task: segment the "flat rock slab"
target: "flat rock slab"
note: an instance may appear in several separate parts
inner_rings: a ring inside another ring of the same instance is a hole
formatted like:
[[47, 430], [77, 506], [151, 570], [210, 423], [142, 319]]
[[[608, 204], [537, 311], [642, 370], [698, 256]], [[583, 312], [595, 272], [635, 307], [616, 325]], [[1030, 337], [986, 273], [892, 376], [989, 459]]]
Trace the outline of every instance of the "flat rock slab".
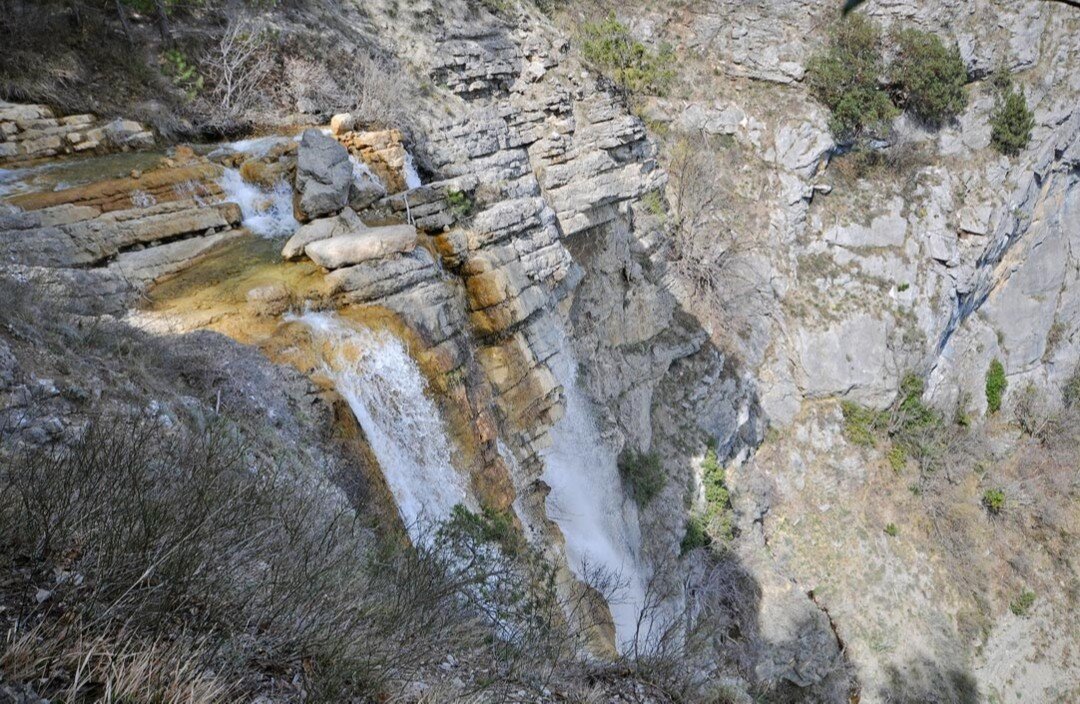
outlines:
[[316, 241], [306, 245], [305, 252], [310, 259], [324, 268], [333, 270], [373, 259], [381, 258], [394, 254], [412, 251], [417, 246], [417, 231], [412, 225], [397, 225], [393, 226], [375, 228], [362, 232], [342, 235]]
[[305, 248], [312, 243], [334, 237], [362, 232], [368, 229], [355, 212], [350, 208], [346, 208], [338, 215], [314, 220], [301, 226], [293, 236], [286, 243], [282, 251], [282, 257], [287, 260], [293, 260], [301, 258], [305, 253]]

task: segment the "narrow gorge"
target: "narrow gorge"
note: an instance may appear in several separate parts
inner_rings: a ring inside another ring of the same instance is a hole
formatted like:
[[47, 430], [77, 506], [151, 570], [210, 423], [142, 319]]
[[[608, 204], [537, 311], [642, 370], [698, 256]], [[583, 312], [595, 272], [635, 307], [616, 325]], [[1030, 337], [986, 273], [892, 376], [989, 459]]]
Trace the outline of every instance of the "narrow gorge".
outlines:
[[54, 701], [932, 703], [1070, 702], [1080, 698], [1080, 269], [1070, 245], [1080, 237], [1080, 10], [1059, 0], [809, 2], [468, 0], [6, 0], [0, 9], [0, 239], [0, 623], [0, 704]]

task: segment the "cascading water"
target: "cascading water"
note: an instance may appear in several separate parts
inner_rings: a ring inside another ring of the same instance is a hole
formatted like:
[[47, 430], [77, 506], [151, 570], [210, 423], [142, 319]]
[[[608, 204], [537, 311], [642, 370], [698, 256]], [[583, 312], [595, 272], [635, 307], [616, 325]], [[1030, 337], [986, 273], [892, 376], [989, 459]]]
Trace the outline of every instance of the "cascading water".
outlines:
[[395, 500], [402, 519], [414, 542], [423, 542], [433, 526], [450, 518], [454, 507], [460, 504], [475, 510], [464, 479], [452, 465], [450, 443], [438, 409], [426, 393], [426, 381], [399, 339], [389, 334], [351, 326], [334, 313], [308, 312], [291, 318], [309, 327], [321, 346], [325, 371], [334, 381], [337, 391], [346, 400], [365, 433]]
[[293, 214], [292, 200], [293, 196], [293, 189], [287, 181], [281, 180], [271, 189], [265, 189], [245, 181], [237, 169], [225, 169], [223, 176], [218, 182], [224, 192], [226, 201], [238, 203], [243, 215], [243, 225], [253, 233], [262, 237], [273, 238], [289, 236], [300, 226]]
[[566, 404], [565, 416], [550, 430], [552, 444], [543, 454], [545, 468], [541, 479], [551, 488], [546, 500], [547, 515], [556, 522], [564, 536], [567, 559], [571, 569], [584, 583], [599, 577], [611, 580], [608, 603], [616, 632], [617, 646], [623, 653], [633, 646], [636, 637], [647, 641], [649, 622], [643, 618], [639, 635], [639, 621], [646, 602], [646, 578], [638, 557], [641, 541], [637, 509], [622, 489], [615, 455], [602, 442], [586, 398], [576, 385], [576, 361], [564, 350], [558, 357], [562, 363], [555, 371], [564, 389]]
[[363, 191], [370, 185], [372, 185], [386, 193], [386, 187], [376, 174], [371, 170], [369, 166], [354, 155], [350, 153], [349, 158], [352, 168], [352, 175], [354, 184]]
[[422, 182], [416, 168], [412, 154], [406, 150], [403, 170], [406, 186], [410, 190], [421, 186]]

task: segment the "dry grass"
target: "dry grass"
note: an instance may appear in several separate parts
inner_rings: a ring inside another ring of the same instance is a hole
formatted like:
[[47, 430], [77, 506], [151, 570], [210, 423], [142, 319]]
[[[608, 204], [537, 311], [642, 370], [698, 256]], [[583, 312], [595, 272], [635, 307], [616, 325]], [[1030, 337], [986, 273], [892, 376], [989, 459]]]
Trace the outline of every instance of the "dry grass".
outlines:
[[[4, 537], [4, 569], [16, 575], [29, 565], [31, 583], [52, 593], [42, 604], [20, 603], [21, 620], [55, 636], [51, 640], [28, 634], [9, 643], [7, 658], [24, 663], [44, 660], [65, 666], [61, 687], [84, 676], [114, 688], [162, 670], [161, 691], [205, 668], [251, 691], [265, 667], [281, 669], [301, 678], [308, 693], [328, 701], [366, 693], [373, 696], [416, 677], [435, 653], [486, 650], [507, 679], [540, 669], [532, 656], [568, 658], [575, 644], [559, 638], [557, 608], [535, 574], [522, 574], [519, 562], [502, 559], [458, 530], [436, 529], [431, 545], [409, 549], [397, 539], [381, 540], [362, 528], [355, 513], [333, 489], [258, 463], [236, 428], [220, 422], [202, 431], [166, 427], [138, 418], [97, 418], [73, 446], [46, 450], [7, 447], [0, 485], [0, 532]], [[165, 646], [188, 638], [203, 639], [187, 661]], [[50, 604], [64, 603], [62, 622], [73, 617], [85, 627], [63, 630]], [[514, 628], [516, 648], [489, 636]], [[42, 656], [21, 656], [33, 641]], [[207, 680], [208, 693], [221, 686]]]
[[92, 111], [108, 114], [116, 109], [119, 100], [131, 105], [142, 100], [170, 98], [144, 47], [124, 36], [114, 14], [99, 4], [81, 2], [2, 0], [0, 4], [0, 45], [4, 46], [4, 59], [0, 64], [0, 96], [12, 100], [45, 102], [70, 113]]
[[46, 681], [64, 672], [67, 680], [57, 684], [55, 698], [69, 702], [91, 700], [107, 704], [137, 701], [151, 701], [163, 704], [213, 704], [235, 700], [236, 684], [223, 681], [205, 667], [206, 655], [202, 650], [205, 644], [183, 640], [146, 642], [121, 632], [111, 637], [86, 633], [76, 624], [65, 625], [50, 623], [23, 630], [16, 627], [9, 631], [0, 660], [0, 667], [10, 680], [28, 682]]
[[336, 489], [280, 466], [267, 466], [244, 440], [243, 429], [221, 420], [201, 431], [134, 417], [98, 417], [71, 446], [42, 449], [3, 444], [0, 477], [0, 597], [9, 632], [1, 659], [10, 680], [34, 682], [40, 694], [65, 700], [128, 701], [129, 692], [155, 693], [151, 701], [223, 702], [263, 692], [270, 683], [285, 700], [343, 701], [396, 696], [408, 682], [429, 678], [447, 653], [484, 663], [484, 680], [470, 683], [474, 694], [499, 700], [519, 690], [533, 691], [586, 676], [578, 657], [597, 624], [589, 619], [589, 593], [560, 589], [556, 567], [518, 542], [493, 543], [487, 528], [474, 517], [430, 527], [429, 537], [412, 548], [395, 532], [381, 537], [367, 528]]

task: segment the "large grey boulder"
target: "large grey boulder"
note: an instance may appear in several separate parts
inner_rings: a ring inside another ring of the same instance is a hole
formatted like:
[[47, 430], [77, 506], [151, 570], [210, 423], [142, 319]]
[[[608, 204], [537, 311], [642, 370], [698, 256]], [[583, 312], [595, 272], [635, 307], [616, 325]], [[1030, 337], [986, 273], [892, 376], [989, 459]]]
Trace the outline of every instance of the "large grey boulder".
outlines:
[[287, 260], [293, 260], [298, 259], [304, 255], [306, 246], [317, 241], [365, 230], [366, 226], [352, 208], [345, 208], [340, 214], [314, 220], [301, 226], [285, 245], [282, 251], [282, 257]]
[[309, 129], [303, 133], [298, 150], [295, 183], [296, 194], [294, 204], [297, 219], [303, 222], [341, 211], [349, 202], [350, 189], [353, 183], [353, 167], [346, 149], [333, 138], [316, 129]]
[[366, 231], [338, 236], [313, 242], [305, 246], [305, 253], [317, 264], [327, 269], [334, 269], [357, 264], [364, 261], [385, 257], [394, 254], [412, 251], [417, 245], [417, 230], [411, 225], [392, 226], [373, 228]]

